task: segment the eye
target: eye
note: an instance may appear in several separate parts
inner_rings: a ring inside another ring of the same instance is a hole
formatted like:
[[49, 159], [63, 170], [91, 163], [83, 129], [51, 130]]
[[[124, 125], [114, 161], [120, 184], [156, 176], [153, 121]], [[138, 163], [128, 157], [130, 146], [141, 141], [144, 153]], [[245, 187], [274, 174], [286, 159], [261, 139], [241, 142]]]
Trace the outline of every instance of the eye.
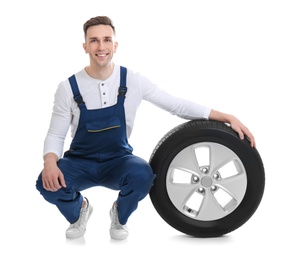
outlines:
[[98, 42], [98, 39], [95, 37], [91, 37], [89, 40], [90, 43], [93, 43]]
[[112, 39], [111, 38], [107, 38], [106, 37], [105, 42], [112, 42]]

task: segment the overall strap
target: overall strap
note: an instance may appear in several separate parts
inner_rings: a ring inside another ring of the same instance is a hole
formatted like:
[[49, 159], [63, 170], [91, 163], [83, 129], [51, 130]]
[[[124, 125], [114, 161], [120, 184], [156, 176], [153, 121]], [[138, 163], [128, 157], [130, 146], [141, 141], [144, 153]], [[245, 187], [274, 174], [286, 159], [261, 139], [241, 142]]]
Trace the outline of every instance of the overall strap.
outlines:
[[85, 104], [81, 95], [79, 91], [78, 85], [76, 81], [75, 75], [71, 75], [73, 76], [69, 77], [69, 80], [73, 94], [74, 95], [74, 99], [78, 105], [79, 106], [83, 104], [83, 105]]
[[127, 93], [126, 80], [127, 72], [127, 68], [125, 67], [120, 66], [120, 83], [119, 92], [119, 96], [121, 96], [125, 97], [126, 91]]

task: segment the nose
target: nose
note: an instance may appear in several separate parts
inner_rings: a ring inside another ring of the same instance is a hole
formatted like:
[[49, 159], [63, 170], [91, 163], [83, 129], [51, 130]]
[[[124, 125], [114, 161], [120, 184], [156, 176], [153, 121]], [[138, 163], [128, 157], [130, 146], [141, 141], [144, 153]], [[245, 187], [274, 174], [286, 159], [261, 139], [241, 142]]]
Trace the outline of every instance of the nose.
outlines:
[[98, 48], [99, 50], [100, 48], [100, 50], [104, 48], [104, 42], [103, 41], [99, 41]]

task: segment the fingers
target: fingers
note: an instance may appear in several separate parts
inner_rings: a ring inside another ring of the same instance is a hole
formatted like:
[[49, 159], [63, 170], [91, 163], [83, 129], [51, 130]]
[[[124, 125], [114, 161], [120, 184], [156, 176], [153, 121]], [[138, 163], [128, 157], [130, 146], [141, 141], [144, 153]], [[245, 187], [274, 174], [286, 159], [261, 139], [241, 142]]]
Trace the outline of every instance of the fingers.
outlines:
[[247, 136], [250, 142], [251, 147], [256, 147], [256, 143], [253, 135], [249, 130], [249, 129], [245, 127], [241, 129], [240, 127], [240, 130], [238, 132], [240, 139], [243, 140], [245, 136]]
[[251, 147], [256, 147], [256, 143], [253, 135], [251, 135], [249, 136], [248, 137], [250, 141]]
[[244, 134], [242, 130], [240, 129], [238, 132], [239, 137], [242, 141], [244, 138]]
[[63, 174], [59, 176], [59, 180], [61, 187], [65, 187], [66, 189], [66, 185], [65, 180]]
[[64, 187], [66, 187], [65, 181], [63, 175], [61, 177], [53, 179], [47, 180], [43, 180], [43, 187], [48, 191], [56, 192], [57, 191], [61, 188]]
[[57, 181], [51, 180], [43, 182], [43, 186], [47, 191], [51, 191], [54, 192], [60, 189], [62, 186], [59, 185], [58, 180]]
[[242, 140], [246, 137], [245, 136], [249, 139], [251, 147], [256, 147], [256, 143], [253, 135], [248, 128], [241, 123], [240, 122], [236, 124], [233, 124], [231, 125], [234, 130], [238, 133], [240, 139]]
[[55, 162], [51, 163], [47, 162], [44, 164], [44, 168], [42, 172], [42, 181], [44, 189], [54, 192], [58, 190], [63, 187], [66, 187], [66, 182], [65, 184], [64, 176], [60, 169], [58, 167]]
[[245, 128], [244, 134], [247, 136], [250, 141], [251, 147], [256, 147], [256, 145], [255, 140], [253, 135], [249, 130], [248, 128]]

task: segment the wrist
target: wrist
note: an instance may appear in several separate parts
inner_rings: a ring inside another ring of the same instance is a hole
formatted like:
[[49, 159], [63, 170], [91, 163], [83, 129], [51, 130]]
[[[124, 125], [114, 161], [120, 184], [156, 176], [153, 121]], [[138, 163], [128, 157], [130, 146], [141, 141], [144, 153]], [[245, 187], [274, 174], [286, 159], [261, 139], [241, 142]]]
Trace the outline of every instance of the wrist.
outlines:
[[53, 164], [57, 164], [55, 163], [59, 160], [58, 159], [57, 155], [52, 153], [49, 153], [45, 155], [44, 158], [44, 166], [50, 165]]

